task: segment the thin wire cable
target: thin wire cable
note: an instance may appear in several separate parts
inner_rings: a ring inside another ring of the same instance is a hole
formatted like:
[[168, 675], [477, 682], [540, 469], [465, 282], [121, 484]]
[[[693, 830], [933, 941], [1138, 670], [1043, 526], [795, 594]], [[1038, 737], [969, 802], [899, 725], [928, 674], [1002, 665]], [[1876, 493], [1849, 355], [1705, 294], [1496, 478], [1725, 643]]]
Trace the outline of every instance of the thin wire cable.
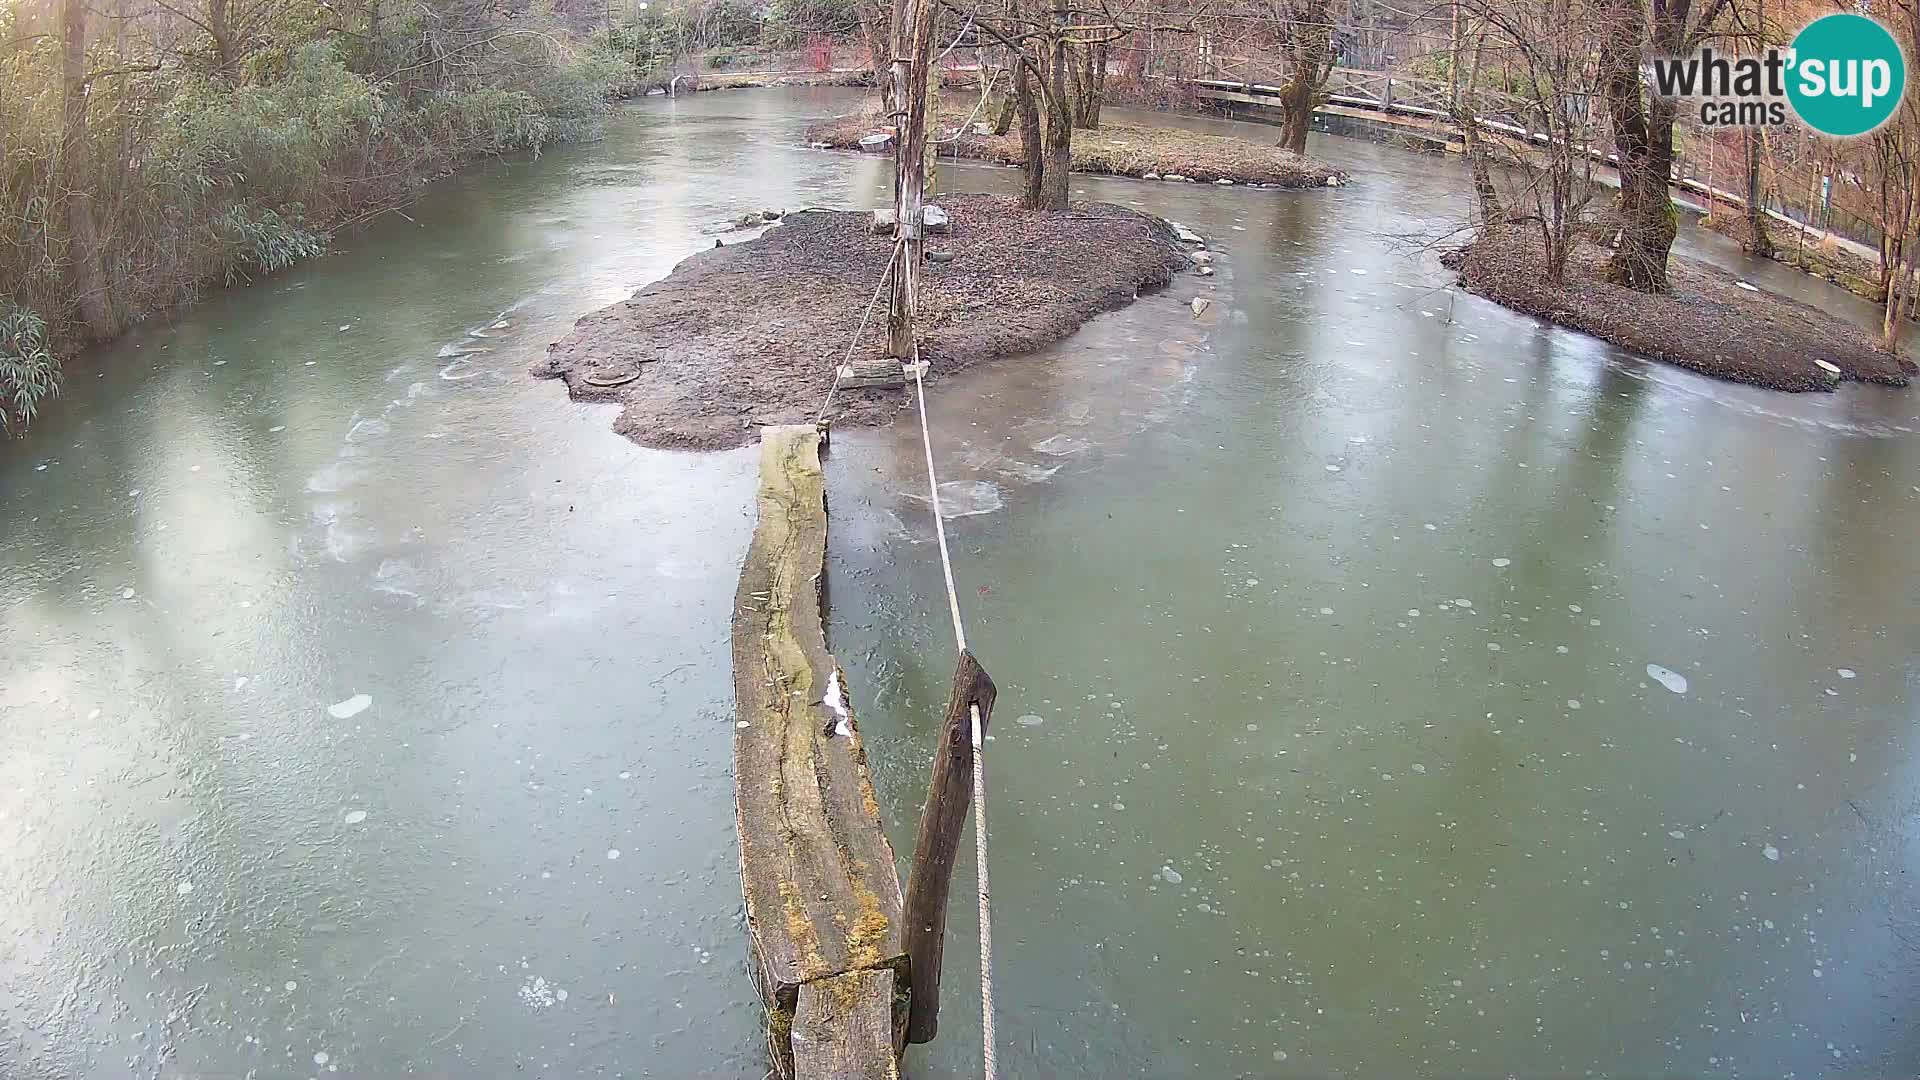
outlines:
[[[983, 1080], [995, 1080], [997, 1073], [992, 975], [991, 919], [988, 862], [988, 835], [982, 718], [977, 704], [970, 706], [973, 757], [972, 798], [976, 829], [975, 836], [983, 1039]], [[950, 614], [958, 650], [966, 651], [966, 640], [938, 490], [924, 392], [921, 363], [916, 340], [913, 353], [913, 371], [929, 491]]]
[[852, 355], [864, 333], [879, 298], [889, 283], [893, 267], [905, 245], [905, 238], [898, 238], [888, 263], [881, 276], [881, 280], [867, 306], [858, 329], [850, 342], [842, 363], [836, 366], [834, 380], [816, 417], [816, 426], [823, 421], [845, 373], [848, 369]]

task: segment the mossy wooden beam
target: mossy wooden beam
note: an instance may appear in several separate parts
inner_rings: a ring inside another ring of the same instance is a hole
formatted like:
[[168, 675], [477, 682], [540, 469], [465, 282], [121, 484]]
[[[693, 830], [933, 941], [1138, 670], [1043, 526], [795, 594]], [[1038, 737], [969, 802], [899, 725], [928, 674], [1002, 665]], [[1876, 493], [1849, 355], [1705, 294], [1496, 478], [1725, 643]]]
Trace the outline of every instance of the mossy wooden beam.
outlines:
[[817, 980], [801, 986], [791, 1036], [796, 1076], [817, 1080], [897, 1080], [901, 1075], [892, 1040], [897, 990], [891, 971], [867, 970]]
[[[812, 426], [778, 426], [762, 429], [757, 527], [742, 570], [733, 619], [733, 653], [738, 714], [735, 733], [736, 814], [743, 886], [755, 979], [769, 1012], [770, 1049], [776, 1071], [793, 1077], [795, 1018], [803, 987], [854, 972], [885, 972], [885, 983], [903, 979], [906, 963], [901, 931], [901, 892], [892, 850], [884, 833], [844, 675], [826, 647], [821, 606], [827, 523], [819, 430]], [[906, 1010], [896, 1003], [889, 1021], [888, 1059], [899, 1052]]]

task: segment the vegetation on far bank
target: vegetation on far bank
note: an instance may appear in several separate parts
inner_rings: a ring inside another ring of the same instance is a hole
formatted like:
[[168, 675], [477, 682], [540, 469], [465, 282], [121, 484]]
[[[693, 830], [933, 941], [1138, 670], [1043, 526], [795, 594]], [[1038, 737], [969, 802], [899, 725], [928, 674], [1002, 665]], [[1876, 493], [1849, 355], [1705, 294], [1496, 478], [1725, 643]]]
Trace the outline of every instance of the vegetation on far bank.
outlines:
[[773, 49], [793, 49], [816, 37], [814, 25], [850, 25], [851, 0], [624, 2], [618, 6], [583, 0], [415, 0], [190, 0], [109, 10], [83, 0], [0, 2], [0, 322], [0, 430], [22, 429], [59, 388], [59, 358], [218, 287], [271, 273], [327, 251], [335, 231], [415, 198], [424, 184], [479, 156], [523, 152], [594, 135], [610, 99], [666, 84], [677, 70], [762, 67]]
[[[1170, 127], [1121, 123], [1108, 118], [1099, 127], [1076, 132], [1070, 148], [1071, 171], [1160, 179], [1175, 176], [1202, 182], [1222, 180], [1287, 188], [1322, 187], [1345, 180], [1346, 173], [1273, 144]], [[971, 111], [942, 106], [936, 130], [939, 154], [1014, 166], [1025, 160], [1022, 138], [1013, 132], [982, 132], [964, 125]], [[841, 149], [858, 149], [864, 136], [891, 131], [878, 107], [812, 124], [806, 136], [810, 141]]]

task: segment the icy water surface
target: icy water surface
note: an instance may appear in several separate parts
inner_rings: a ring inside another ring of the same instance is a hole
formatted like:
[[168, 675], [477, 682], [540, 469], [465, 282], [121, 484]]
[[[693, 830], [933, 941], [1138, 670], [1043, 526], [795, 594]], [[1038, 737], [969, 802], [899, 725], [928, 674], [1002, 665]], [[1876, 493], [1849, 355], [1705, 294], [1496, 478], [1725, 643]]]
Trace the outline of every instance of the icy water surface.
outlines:
[[[1604, 346], [1443, 289], [1449, 275], [1399, 239], [1460, 212], [1451, 162], [1330, 139], [1316, 146], [1362, 179], [1335, 194], [1221, 193], [1140, 183], [1084, 183], [1088, 194], [1141, 203], [1195, 226], [1222, 252], [1212, 286], [1191, 278], [1055, 350], [1053, 366], [1002, 366], [945, 388], [933, 405], [945, 481], [992, 488], [992, 511], [949, 520], [971, 644], [1001, 686], [990, 752], [1000, 1051], [1020, 1075], [1277, 1076], [1545, 1075], [1884, 1076], [1920, 1074], [1915, 727], [1920, 676], [1920, 397], [1853, 385], [1830, 397], [1769, 395], [1614, 356]], [[892, 487], [834, 505], [833, 632], [863, 714], [897, 847], [908, 848], [953, 647], [923, 498], [917, 427], [835, 447], [834, 492], [888, 474]], [[976, 1076], [978, 1044], [948, 1025], [977, 1022], [972, 903], [953, 915], [969, 948], [948, 952], [943, 1030], [919, 1076]], [[1732, 272], [1871, 320], [1867, 305], [1689, 230], [1689, 246]], [[1218, 302], [1198, 320], [1182, 302], [1197, 292]]]
[[752, 456], [648, 453], [611, 434], [609, 410], [577, 406], [524, 369], [576, 319], [714, 242], [708, 226], [752, 208], [862, 199], [880, 164], [793, 149], [807, 100], [745, 94], [635, 107], [617, 115], [604, 143], [472, 170], [367, 234], [341, 237], [344, 254], [230, 293], [74, 366], [66, 392], [26, 441], [0, 446], [0, 1077], [12, 1080], [147, 1077], [760, 1076], [765, 1055], [743, 955], [732, 809], [728, 614], [751, 522]]
[[[1856, 387], [1818, 400], [1761, 394], [1614, 359], [1591, 343], [1441, 290], [1448, 276], [1396, 238], [1464, 206], [1451, 162], [1335, 139], [1314, 146], [1363, 178], [1351, 189], [1294, 194], [1087, 180], [1082, 191], [1181, 218], [1215, 240], [1221, 273], [1102, 320], [1037, 364], [1005, 364], [937, 388], [935, 423], [972, 643], [1003, 686], [991, 753], [1001, 1046], [1005, 1075], [1912, 1074], [1920, 1065], [1908, 1004], [1914, 997], [1915, 534], [1920, 518], [1916, 398]], [[850, 97], [753, 91], [638, 104], [615, 117], [606, 142], [470, 172], [311, 267], [224, 296], [76, 366], [67, 393], [29, 439], [0, 453], [0, 1077], [762, 1076], [761, 1024], [744, 971], [733, 833], [727, 612], [751, 523], [752, 456], [648, 453], [609, 433], [610, 416], [522, 373], [573, 321], [713, 242], [716, 222], [764, 206], [871, 204], [888, 183], [884, 161], [795, 149], [802, 123]], [[838, 435], [833, 452], [832, 627], [903, 855], [951, 655], [913, 428]], [[970, 1075], [978, 1055], [971, 903], [956, 905], [941, 1040], [909, 1058], [916, 1076]], [[1713, 246], [1730, 271], [1840, 307], [1851, 298]], [[943, 167], [945, 184], [1008, 191], [1009, 171]], [[1203, 290], [1219, 302], [1199, 320], [1183, 304]]]

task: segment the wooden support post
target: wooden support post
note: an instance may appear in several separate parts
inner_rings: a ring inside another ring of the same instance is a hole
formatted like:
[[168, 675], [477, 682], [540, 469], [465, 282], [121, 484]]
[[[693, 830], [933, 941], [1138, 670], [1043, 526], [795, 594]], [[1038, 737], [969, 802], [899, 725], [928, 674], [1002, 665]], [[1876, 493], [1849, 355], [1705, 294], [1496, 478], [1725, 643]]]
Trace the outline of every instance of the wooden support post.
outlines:
[[[917, 280], [924, 251], [922, 205], [924, 197], [929, 68], [931, 64], [934, 0], [911, 0], [913, 17], [900, 28], [911, 31], [911, 42], [896, 41], [896, 54], [891, 73], [898, 98], [895, 108], [905, 113], [895, 141], [896, 167], [896, 239], [904, 239], [907, 246], [893, 265], [888, 323], [888, 356], [904, 361], [912, 359], [914, 340], [913, 320], [917, 307]], [[911, 48], [910, 58], [904, 54], [903, 45]]]
[[970, 712], [978, 707], [983, 739], [997, 693], [994, 683], [970, 651], [961, 650], [932, 768], [928, 797], [919, 827], [903, 912], [904, 946], [909, 958], [910, 997], [907, 1042], [924, 1043], [936, 1037], [945, 922], [952, 872], [970, 802], [974, 757]]

